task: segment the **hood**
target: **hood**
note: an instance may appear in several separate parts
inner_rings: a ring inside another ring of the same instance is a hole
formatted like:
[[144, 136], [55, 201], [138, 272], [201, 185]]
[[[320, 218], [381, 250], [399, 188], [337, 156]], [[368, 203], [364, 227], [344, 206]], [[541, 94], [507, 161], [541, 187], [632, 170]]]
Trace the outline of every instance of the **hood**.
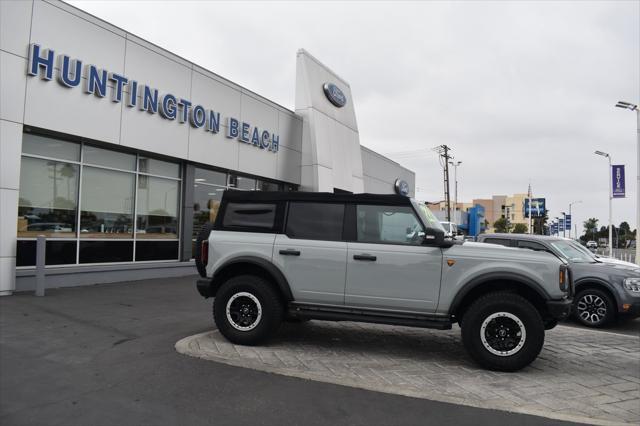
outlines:
[[597, 276], [620, 277], [626, 278], [627, 277], [640, 277], [640, 269], [637, 265], [631, 264], [621, 264], [608, 262], [604, 262], [599, 259], [597, 262], [591, 263], [571, 263], [572, 270], [576, 273], [576, 277], [585, 276]]
[[519, 248], [507, 247], [501, 245], [478, 242], [470, 242], [466, 241], [453, 247], [460, 247], [462, 252], [466, 252], [472, 256], [475, 252], [507, 260], [511, 258], [516, 259], [527, 259], [535, 261], [545, 260], [546, 261], [553, 259], [560, 263], [566, 263], [566, 262], [549, 253], [538, 251], [528, 250]]
[[626, 266], [632, 268], [638, 268], [639, 266], [633, 263], [617, 259], [606, 257], [600, 256], [596, 258], [598, 259], [597, 260], [605, 264], [618, 265]]

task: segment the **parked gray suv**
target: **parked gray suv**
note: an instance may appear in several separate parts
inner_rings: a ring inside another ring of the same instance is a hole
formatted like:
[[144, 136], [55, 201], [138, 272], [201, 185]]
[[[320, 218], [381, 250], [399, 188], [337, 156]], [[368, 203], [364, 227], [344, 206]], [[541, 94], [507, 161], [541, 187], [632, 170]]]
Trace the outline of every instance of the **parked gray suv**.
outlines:
[[573, 291], [570, 270], [565, 262], [547, 253], [512, 249], [486, 244], [446, 240], [441, 225], [426, 207], [409, 198], [397, 195], [225, 191], [215, 223], [203, 227], [196, 244], [196, 263], [202, 279], [197, 280], [197, 289], [203, 297], [214, 297], [213, 316], [219, 331], [232, 343], [247, 345], [261, 344], [275, 333], [282, 321], [324, 320], [369, 322], [450, 330], [455, 322], [460, 324], [464, 346], [475, 361], [487, 369], [513, 371], [524, 368], [537, 357], [543, 345], [545, 332], [570, 313]]
[[571, 266], [572, 275], [575, 283], [576, 295], [574, 299], [574, 305], [573, 314], [580, 323], [589, 327], [604, 327], [619, 320], [632, 319], [640, 316], [640, 268], [636, 265], [621, 262], [615, 264], [608, 260], [604, 261], [576, 241], [561, 237], [521, 234], [483, 234], [478, 236], [478, 241], [511, 247], [515, 247], [547, 252], [567, 261]]

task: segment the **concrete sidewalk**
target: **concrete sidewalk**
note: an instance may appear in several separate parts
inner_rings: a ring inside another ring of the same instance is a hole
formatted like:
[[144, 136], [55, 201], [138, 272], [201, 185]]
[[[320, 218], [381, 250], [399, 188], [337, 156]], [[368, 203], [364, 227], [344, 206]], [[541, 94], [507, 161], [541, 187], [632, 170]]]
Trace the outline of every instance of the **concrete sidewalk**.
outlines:
[[256, 425], [440, 425], [547, 425], [564, 423], [539, 417], [431, 401], [282, 376], [184, 356], [175, 351], [174, 344], [186, 336], [212, 331], [211, 301], [205, 301], [195, 292], [194, 277], [188, 277], [48, 291], [46, 297], [38, 298], [25, 294], [0, 298], [0, 425], [78, 425]]
[[481, 369], [470, 360], [463, 347], [459, 327], [446, 331], [358, 323], [313, 321], [305, 324], [287, 324], [281, 328], [278, 337], [265, 346], [251, 347], [232, 345], [217, 330], [185, 338], [175, 345], [179, 352], [201, 358], [296, 377], [409, 396], [486, 408], [492, 408], [545, 416], [558, 419], [587, 422], [640, 424], [640, 340], [636, 337], [561, 326], [547, 332], [545, 345], [538, 359], [528, 367], [516, 373], [499, 373]]

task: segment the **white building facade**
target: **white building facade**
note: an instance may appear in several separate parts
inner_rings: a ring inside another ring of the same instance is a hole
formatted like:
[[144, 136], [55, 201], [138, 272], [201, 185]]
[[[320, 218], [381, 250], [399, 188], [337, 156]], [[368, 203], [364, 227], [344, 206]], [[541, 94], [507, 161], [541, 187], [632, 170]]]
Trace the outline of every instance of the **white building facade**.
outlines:
[[194, 274], [192, 242], [203, 224], [215, 218], [221, 194], [225, 189], [335, 191], [393, 193], [397, 179], [407, 182], [410, 196], [414, 192], [415, 173], [360, 145], [354, 105], [349, 84], [302, 49], [297, 54], [296, 108], [293, 112], [212, 72], [62, 2], [38, 0], [0, 3], [0, 295], [34, 288], [36, 236], [46, 235], [47, 286], [56, 287]]

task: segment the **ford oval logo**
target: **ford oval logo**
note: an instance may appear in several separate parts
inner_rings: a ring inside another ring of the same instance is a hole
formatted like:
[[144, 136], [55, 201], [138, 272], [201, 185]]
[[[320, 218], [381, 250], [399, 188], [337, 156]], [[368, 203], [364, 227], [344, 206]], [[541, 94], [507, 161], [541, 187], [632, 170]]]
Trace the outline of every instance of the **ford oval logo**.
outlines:
[[410, 188], [409, 189], [409, 184], [405, 181], [401, 179], [397, 178], [399, 179], [396, 179], [394, 184], [395, 192], [399, 195], [405, 196], [409, 196]]
[[331, 83], [324, 83], [323, 88], [324, 92], [328, 100], [335, 106], [339, 108], [344, 106], [348, 100], [345, 95], [335, 84]]

